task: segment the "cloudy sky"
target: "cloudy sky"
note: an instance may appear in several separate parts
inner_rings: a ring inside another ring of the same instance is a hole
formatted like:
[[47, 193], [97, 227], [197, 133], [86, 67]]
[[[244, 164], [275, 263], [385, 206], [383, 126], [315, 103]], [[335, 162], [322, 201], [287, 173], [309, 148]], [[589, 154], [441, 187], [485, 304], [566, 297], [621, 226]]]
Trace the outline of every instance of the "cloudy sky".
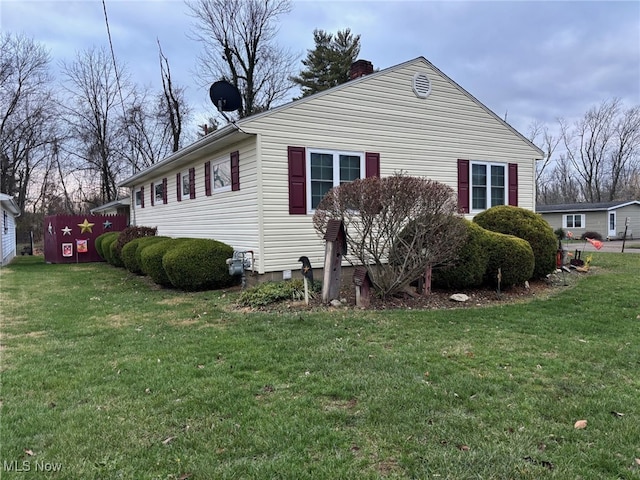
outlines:
[[[312, 32], [317, 28], [332, 32], [347, 28], [361, 35], [361, 58], [369, 60], [380, 70], [422, 55], [499, 115], [525, 134], [534, 119], [552, 125], [559, 116], [571, 121], [582, 116], [590, 107], [617, 96], [627, 106], [640, 105], [640, 2], [634, 1], [527, 1], [319, 1], [294, 0], [292, 12], [281, 19], [278, 42], [303, 57], [314, 46]], [[115, 54], [127, 67], [137, 83], [160, 89], [157, 38], [170, 62], [174, 80], [187, 88], [189, 97], [197, 110], [208, 117], [208, 85], [199, 85], [193, 73], [200, 45], [189, 38], [192, 21], [182, 0], [105, 0]], [[48, 47], [55, 64], [73, 59], [75, 52], [93, 46], [108, 45], [102, 2], [93, 0], [76, 1], [2, 0], [0, 4], [0, 29], [4, 32], [25, 33]]]

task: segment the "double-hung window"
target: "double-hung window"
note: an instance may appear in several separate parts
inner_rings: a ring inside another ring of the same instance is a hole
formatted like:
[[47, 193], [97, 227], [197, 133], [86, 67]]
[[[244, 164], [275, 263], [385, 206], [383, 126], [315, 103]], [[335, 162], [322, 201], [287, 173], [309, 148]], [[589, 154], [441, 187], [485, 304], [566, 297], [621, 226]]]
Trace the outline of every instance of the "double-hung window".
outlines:
[[231, 166], [229, 158], [211, 163], [211, 178], [213, 190], [215, 192], [225, 191], [231, 189]]
[[563, 228], [584, 228], [585, 225], [584, 216], [583, 214], [568, 214], [564, 216], [564, 222]]
[[348, 183], [363, 177], [364, 167], [364, 155], [360, 152], [348, 152], [325, 150], [317, 150], [307, 149], [307, 171], [310, 172], [308, 179], [307, 194], [308, 198], [307, 205], [311, 205], [311, 209], [316, 209], [322, 199], [330, 189], [341, 184]]
[[158, 202], [162, 202], [164, 197], [164, 185], [163, 183], [159, 183], [155, 185], [155, 200]]
[[184, 173], [182, 175], [182, 197], [185, 198], [189, 198], [190, 194], [190, 186], [189, 175], [188, 175]]
[[506, 178], [506, 165], [502, 164], [482, 163], [471, 162], [471, 200], [472, 210], [478, 211], [487, 209], [497, 205], [504, 205], [507, 203]]
[[137, 190], [135, 193], [135, 205], [138, 206], [142, 206], [143, 202], [143, 191], [141, 190]]

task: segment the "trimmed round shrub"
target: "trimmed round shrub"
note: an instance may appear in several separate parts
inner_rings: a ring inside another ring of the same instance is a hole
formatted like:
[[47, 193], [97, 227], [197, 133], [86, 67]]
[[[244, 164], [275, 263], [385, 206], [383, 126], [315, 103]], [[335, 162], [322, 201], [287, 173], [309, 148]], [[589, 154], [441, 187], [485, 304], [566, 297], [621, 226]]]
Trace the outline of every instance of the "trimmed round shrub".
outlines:
[[515, 236], [525, 240], [529, 243], [534, 253], [535, 263], [532, 278], [541, 278], [554, 271], [556, 264], [555, 258], [557, 250], [557, 238], [551, 226], [538, 214], [522, 208], [504, 205], [493, 207], [480, 213], [474, 217], [473, 221], [482, 227], [491, 231]]
[[113, 266], [120, 267], [124, 267], [123, 261], [121, 257], [121, 252], [119, 248], [118, 249], [117, 236], [116, 239], [109, 243], [108, 247], [105, 247], [105, 251], [107, 248], [109, 252], [108, 255], [108, 260]]
[[496, 232], [486, 231], [486, 249], [488, 253], [488, 258], [487, 267], [484, 275], [486, 284], [494, 286], [498, 285], [498, 272], [500, 271], [501, 278], [500, 282], [501, 288], [507, 288], [514, 285], [522, 284], [532, 277], [535, 264], [535, 258], [531, 245], [525, 240], [512, 235], [503, 234]]
[[102, 240], [101, 245], [102, 250], [103, 254], [103, 257], [108, 263], [113, 264], [112, 255], [112, 251], [111, 247], [117, 240], [118, 232], [112, 232], [116, 235], [107, 236]]
[[489, 252], [486, 245], [489, 240], [488, 231], [476, 224], [461, 217], [459, 220], [464, 226], [465, 230], [465, 239], [463, 244], [459, 249], [453, 265], [442, 268], [434, 269], [432, 278], [433, 286], [448, 289], [457, 289], [478, 287], [483, 284], [489, 257]]
[[155, 283], [165, 286], [172, 286], [171, 282], [167, 275], [163, 266], [163, 258], [166, 253], [177, 246], [192, 239], [184, 238], [171, 238], [148, 246], [142, 250], [140, 263], [142, 268], [143, 273], [152, 278]]
[[102, 259], [106, 260], [106, 258], [103, 249], [103, 241], [108, 238], [117, 238], [120, 232], [107, 232], [100, 235], [95, 239], [94, 243], [96, 250], [98, 254]]
[[172, 285], [177, 288], [190, 291], [223, 288], [231, 285], [235, 282], [235, 278], [229, 274], [226, 260], [233, 256], [233, 247], [213, 239], [190, 239], [167, 252], [162, 259], [162, 265]]
[[140, 275], [143, 274], [141, 262], [141, 251], [147, 246], [169, 239], [169, 237], [157, 236], [147, 236], [143, 237], [135, 238], [123, 246], [121, 255], [125, 268], [132, 273]]

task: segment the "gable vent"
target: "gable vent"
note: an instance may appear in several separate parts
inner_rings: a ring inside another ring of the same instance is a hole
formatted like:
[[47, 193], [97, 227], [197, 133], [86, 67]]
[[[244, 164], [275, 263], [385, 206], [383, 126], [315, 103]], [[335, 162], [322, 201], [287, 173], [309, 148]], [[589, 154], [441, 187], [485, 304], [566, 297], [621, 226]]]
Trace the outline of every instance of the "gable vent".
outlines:
[[413, 79], [413, 89], [416, 95], [420, 98], [427, 98], [431, 92], [431, 84], [429, 79], [426, 73], [416, 73]]

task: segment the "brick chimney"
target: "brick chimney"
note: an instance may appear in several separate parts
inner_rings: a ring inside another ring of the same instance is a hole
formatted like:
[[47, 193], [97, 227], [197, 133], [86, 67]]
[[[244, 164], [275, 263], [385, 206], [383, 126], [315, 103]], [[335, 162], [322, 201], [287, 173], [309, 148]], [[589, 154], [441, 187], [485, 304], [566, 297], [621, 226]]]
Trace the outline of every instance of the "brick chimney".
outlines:
[[351, 80], [373, 73], [374, 69], [373, 68], [373, 64], [369, 61], [360, 59], [353, 63], [350, 68], [350, 80]]

